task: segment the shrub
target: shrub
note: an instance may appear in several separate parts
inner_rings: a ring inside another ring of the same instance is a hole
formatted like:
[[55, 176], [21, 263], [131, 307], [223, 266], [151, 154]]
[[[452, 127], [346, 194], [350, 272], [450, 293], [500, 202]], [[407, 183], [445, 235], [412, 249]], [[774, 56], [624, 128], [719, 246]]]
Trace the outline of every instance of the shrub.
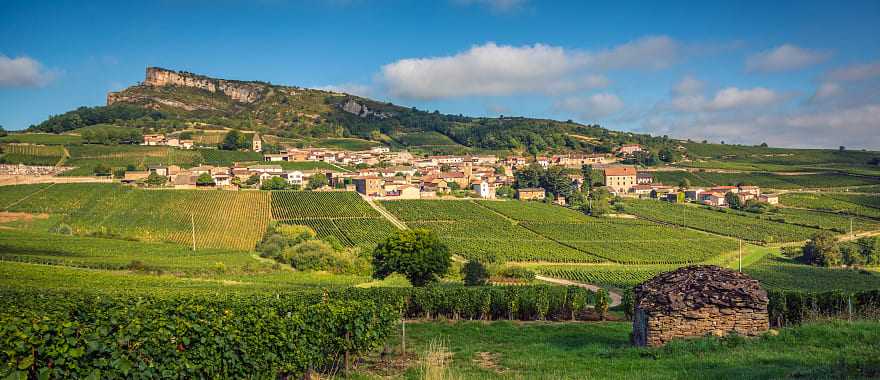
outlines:
[[49, 232], [64, 235], [72, 235], [73, 231], [72, 227], [64, 223], [60, 223], [50, 228]]
[[518, 279], [529, 281], [534, 280], [536, 276], [535, 272], [525, 268], [521, 267], [508, 267], [501, 270], [498, 274], [500, 277]]
[[480, 261], [470, 260], [463, 267], [465, 285], [471, 286], [487, 285], [489, 274], [487, 269]]

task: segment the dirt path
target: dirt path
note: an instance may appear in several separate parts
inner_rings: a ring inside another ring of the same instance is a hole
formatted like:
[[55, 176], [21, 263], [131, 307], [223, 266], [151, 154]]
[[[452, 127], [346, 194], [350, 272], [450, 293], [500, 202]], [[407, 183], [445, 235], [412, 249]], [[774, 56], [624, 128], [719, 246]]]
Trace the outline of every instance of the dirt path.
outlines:
[[[538, 280], [550, 283], [567, 286], [576, 286], [584, 288], [593, 291], [597, 291], [604, 288], [595, 285], [582, 283], [568, 280], [548, 277], [544, 276], [538, 275], [535, 278]], [[622, 297], [620, 293], [607, 289], [611, 300], [609, 307], [613, 307], [621, 304], [622, 300]]]
[[399, 229], [404, 230], [409, 229], [403, 222], [399, 220], [392, 214], [383, 207], [377, 203], [369, 197], [362, 194], [358, 193], [368, 204], [384, 217], [391, 223]]

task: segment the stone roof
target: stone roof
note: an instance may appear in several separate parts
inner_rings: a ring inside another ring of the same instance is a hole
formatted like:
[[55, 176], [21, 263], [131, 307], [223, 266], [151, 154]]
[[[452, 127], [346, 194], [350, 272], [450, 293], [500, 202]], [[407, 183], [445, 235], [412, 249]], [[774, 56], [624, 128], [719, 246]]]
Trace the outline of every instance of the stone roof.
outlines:
[[766, 291], [762, 289], [758, 282], [745, 274], [716, 266], [691, 266], [680, 268], [674, 271], [663, 273], [635, 287], [634, 291], [636, 303], [636, 307], [646, 311], [665, 311], [692, 310], [712, 305], [724, 308], [737, 308], [766, 309], [768, 299]]

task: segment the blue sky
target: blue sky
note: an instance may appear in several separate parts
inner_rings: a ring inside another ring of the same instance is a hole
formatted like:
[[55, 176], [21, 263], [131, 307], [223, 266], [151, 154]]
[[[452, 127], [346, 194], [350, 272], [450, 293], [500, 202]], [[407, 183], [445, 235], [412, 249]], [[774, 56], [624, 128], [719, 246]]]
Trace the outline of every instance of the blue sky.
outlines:
[[82, 105], [103, 105], [107, 91], [118, 90], [142, 80], [146, 66], [158, 66], [226, 78], [262, 80], [282, 84], [335, 89], [445, 113], [496, 116], [500, 114], [577, 120], [611, 128], [693, 139], [782, 146], [880, 148], [880, 6], [880, 2], [743, 2], [616, 2], [612, 4], [523, 0], [373, 1], [343, 0], [290, 2], [274, 0], [252, 2], [179, 0], [146, 2], [57, 2], [3, 1], [0, 10], [0, 126], [16, 130]]

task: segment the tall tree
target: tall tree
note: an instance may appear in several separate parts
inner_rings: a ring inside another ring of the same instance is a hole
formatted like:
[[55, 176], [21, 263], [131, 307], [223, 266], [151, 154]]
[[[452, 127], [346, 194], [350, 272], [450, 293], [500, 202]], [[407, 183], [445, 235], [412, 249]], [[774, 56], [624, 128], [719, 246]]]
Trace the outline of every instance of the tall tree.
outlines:
[[593, 169], [592, 165], [587, 164], [582, 166], [581, 171], [584, 181], [583, 186], [583, 190], [589, 194], [592, 190], [593, 176]]
[[424, 229], [399, 231], [378, 244], [373, 253], [374, 278], [383, 279], [393, 273], [399, 273], [407, 277], [413, 286], [423, 286], [435, 281], [447, 273], [451, 265], [451, 255], [447, 247], [439, 239], [435, 233]]
[[802, 249], [803, 257], [804, 261], [810, 264], [827, 267], [839, 264], [841, 259], [840, 250], [837, 243], [837, 239], [830, 231], [822, 231], [817, 233], [806, 243]]

